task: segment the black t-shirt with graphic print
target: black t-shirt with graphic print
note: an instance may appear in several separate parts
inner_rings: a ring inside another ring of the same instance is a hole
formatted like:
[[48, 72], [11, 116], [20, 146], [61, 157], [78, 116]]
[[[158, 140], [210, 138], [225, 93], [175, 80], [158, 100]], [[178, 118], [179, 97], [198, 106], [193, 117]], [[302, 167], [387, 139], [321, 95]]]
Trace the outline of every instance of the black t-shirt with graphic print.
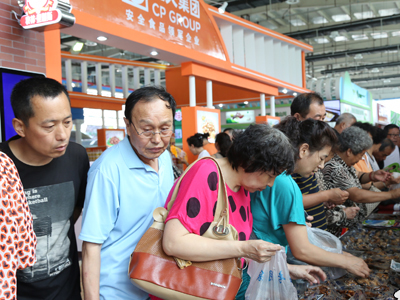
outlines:
[[17, 300], [70, 300], [81, 299], [80, 292], [80, 277], [77, 248], [73, 220], [73, 212], [76, 207], [83, 208], [89, 163], [86, 151], [81, 145], [70, 142], [63, 156], [53, 159], [49, 164], [42, 166], [30, 166], [17, 159], [9, 148], [8, 142], [18, 138], [18, 136], [0, 144], [0, 150], [7, 154], [14, 162], [18, 170], [33, 218], [33, 225], [37, 240], [37, 248], [36, 252], [37, 260], [34, 266], [17, 272]]

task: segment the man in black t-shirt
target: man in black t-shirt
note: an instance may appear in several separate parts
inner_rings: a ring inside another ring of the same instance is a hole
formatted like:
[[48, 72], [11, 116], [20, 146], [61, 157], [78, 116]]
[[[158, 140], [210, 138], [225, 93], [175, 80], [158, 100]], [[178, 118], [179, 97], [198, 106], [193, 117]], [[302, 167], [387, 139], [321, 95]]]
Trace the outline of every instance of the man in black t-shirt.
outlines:
[[34, 266], [18, 271], [17, 276], [17, 299], [22, 300], [76, 300], [80, 300], [80, 277], [74, 224], [81, 212], [85, 195], [87, 172], [89, 168], [89, 163], [85, 148], [69, 141], [72, 125], [72, 119], [69, 96], [64, 87], [58, 82], [52, 79], [37, 77], [19, 82], [14, 88], [11, 97], [11, 103], [15, 116], [13, 120], [13, 126], [18, 135], [0, 145], [0, 150], [7, 154], [14, 162], [18, 170], [33, 218], [33, 228], [37, 237], [37, 248], [36, 253], [37, 261]]

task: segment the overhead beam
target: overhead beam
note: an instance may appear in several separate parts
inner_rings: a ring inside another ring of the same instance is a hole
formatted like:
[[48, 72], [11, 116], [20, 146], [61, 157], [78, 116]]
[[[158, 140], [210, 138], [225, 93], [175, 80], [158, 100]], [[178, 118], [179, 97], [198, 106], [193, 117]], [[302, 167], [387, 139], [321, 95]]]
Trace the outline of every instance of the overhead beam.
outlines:
[[326, 75], [326, 74], [335, 73], [341, 73], [347, 71], [357, 71], [365, 69], [369, 69], [378, 68], [378, 69], [383, 68], [398, 66], [400, 65], [400, 61], [396, 61], [392, 62], [378, 64], [374, 64], [358, 66], [350, 67], [339, 68], [324, 70], [321, 71], [321, 74]]
[[327, 26], [314, 29], [309, 29], [300, 31], [285, 33], [284, 34], [290, 37], [300, 40], [311, 38], [322, 35], [329, 35], [333, 31], [348, 31], [362, 30], [367, 29], [373, 27], [377, 27], [400, 23], [400, 14], [390, 16], [375, 18], [365, 19], [337, 24]]
[[396, 73], [395, 74], [389, 75], [385, 75], [374, 78], [352, 78], [351, 81], [354, 82], [364, 82], [380, 80], [396, 78], [399, 78], [400, 76], [400, 74]]
[[330, 59], [334, 59], [353, 55], [367, 53], [376, 53], [386, 51], [396, 50], [400, 50], [400, 44], [396, 44], [398, 45], [384, 46], [368, 48], [365, 48], [348, 50], [337, 52], [323, 54], [313, 55], [308, 55], [305, 57], [308, 62], [315, 61], [320, 61]]

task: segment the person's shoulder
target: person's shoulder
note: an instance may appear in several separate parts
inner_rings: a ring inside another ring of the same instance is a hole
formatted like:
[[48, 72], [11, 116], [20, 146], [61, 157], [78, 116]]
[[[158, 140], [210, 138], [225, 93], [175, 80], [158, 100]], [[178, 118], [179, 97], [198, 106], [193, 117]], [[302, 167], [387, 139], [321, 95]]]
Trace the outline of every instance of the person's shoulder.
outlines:
[[192, 164], [190, 169], [189, 172], [192, 173], [196, 173], [203, 174], [207, 173], [208, 174], [211, 172], [217, 172], [217, 170], [218, 170], [215, 162], [211, 159], [200, 159]]

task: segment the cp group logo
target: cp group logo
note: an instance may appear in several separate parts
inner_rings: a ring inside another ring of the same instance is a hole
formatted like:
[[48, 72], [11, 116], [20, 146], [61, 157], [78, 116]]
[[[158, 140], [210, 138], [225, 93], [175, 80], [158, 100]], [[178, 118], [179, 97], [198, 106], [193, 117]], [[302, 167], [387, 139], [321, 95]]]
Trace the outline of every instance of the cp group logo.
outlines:
[[148, 6], [148, 0], [122, 0], [123, 2], [138, 8], [142, 10], [147, 12], [149, 11]]

